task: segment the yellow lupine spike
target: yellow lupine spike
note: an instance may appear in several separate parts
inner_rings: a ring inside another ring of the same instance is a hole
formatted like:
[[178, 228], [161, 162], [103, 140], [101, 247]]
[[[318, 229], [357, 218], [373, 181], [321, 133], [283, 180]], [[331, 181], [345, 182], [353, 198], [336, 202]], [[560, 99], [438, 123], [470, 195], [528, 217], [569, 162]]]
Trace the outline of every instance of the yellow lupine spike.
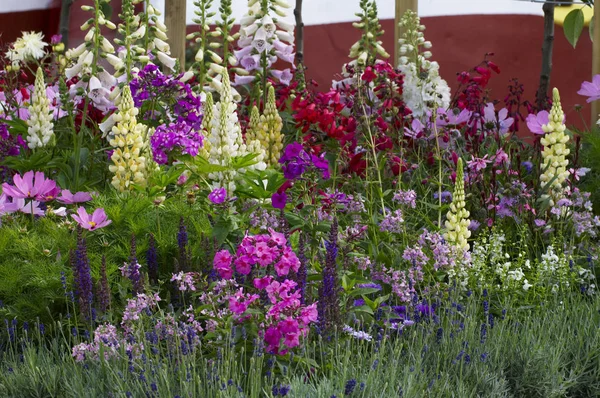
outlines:
[[145, 188], [147, 181], [146, 158], [144, 155], [144, 151], [146, 144], [144, 139], [145, 135], [145, 125], [137, 123], [136, 117], [139, 111], [134, 104], [129, 85], [125, 85], [123, 89], [122, 96], [117, 112], [113, 116], [116, 122], [115, 126], [112, 129], [113, 137], [109, 143], [114, 149], [111, 159], [114, 164], [109, 166], [109, 170], [114, 174], [111, 183], [115, 188], [122, 192], [132, 190], [134, 183]]

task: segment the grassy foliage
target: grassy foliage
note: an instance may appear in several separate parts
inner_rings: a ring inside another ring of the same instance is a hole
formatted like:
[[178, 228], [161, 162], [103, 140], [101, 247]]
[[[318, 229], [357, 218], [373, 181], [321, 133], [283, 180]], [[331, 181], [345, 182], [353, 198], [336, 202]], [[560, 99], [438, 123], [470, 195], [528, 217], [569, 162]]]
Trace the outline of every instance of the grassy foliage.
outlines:
[[[65, 397], [149, 396], [261, 397], [274, 395], [289, 387], [288, 397], [317, 397], [343, 396], [364, 397], [419, 396], [442, 397], [591, 397], [600, 395], [600, 298], [590, 299], [576, 295], [550, 301], [537, 308], [520, 307], [517, 302], [507, 308], [491, 301], [492, 323], [484, 314], [483, 298], [473, 295], [459, 304], [447, 298], [436, 310], [437, 316], [406, 327], [401, 333], [374, 329], [372, 342], [348, 339], [331, 342], [317, 341], [307, 344], [302, 355], [275, 358], [256, 349], [252, 352], [234, 350], [232, 344], [225, 344], [216, 359], [204, 357], [201, 349], [186, 354], [177, 346], [170, 351], [164, 347], [147, 352], [147, 356], [132, 360], [123, 352], [120, 358], [107, 361], [88, 361], [83, 364], [74, 362], [68, 348], [79, 338], [68, 334], [57, 334], [46, 344], [39, 344], [40, 332], [32, 326], [26, 334], [20, 326], [15, 340], [3, 349], [0, 370], [0, 395], [8, 397], [60, 396]], [[486, 325], [486, 334], [482, 339], [482, 324]]]

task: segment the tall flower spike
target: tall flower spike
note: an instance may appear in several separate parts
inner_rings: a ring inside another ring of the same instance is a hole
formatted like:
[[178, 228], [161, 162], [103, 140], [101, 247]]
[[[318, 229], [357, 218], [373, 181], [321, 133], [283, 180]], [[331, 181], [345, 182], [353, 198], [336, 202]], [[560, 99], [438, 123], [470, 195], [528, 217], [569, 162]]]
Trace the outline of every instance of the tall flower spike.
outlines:
[[542, 167], [542, 175], [540, 175], [541, 187], [543, 192], [542, 199], [549, 200], [549, 205], [554, 206], [556, 202], [564, 196], [564, 189], [563, 185], [569, 175], [567, 168], [568, 164], [567, 157], [571, 151], [566, 147], [569, 137], [565, 134], [566, 128], [564, 121], [564, 113], [561, 106], [559, 92], [557, 88], [553, 88], [553, 105], [550, 112], [548, 124], [541, 127], [546, 134], [541, 138], [540, 142], [544, 147], [542, 153], [543, 162]]
[[29, 107], [30, 118], [27, 120], [28, 130], [27, 140], [29, 149], [33, 149], [50, 145], [54, 145], [54, 137], [52, 118], [52, 114], [50, 110], [50, 104], [47, 96], [43, 70], [40, 66], [36, 73], [35, 86], [32, 101]]
[[115, 165], [109, 165], [109, 169], [114, 175], [112, 181], [112, 185], [121, 192], [132, 190], [135, 184], [144, 187], [146, 186], [146, 159], [143, 153], [146, 147], [144, 138], [145, 132], [145, 125], [137, 123], [137, 118], [138, 110], [134, 105], [129, 85], [125, 85], [123, 89], [122, 99], [119, 105], [118, 111], [113, 116], [116, 124], [112, 129], [114, 136], [109, 143], [114, 149], [111, 159]]
[[459, 158], [457, 164], [456, 179], [453, 197], [445, 224], [446, 230], [444, 237], [446, 241], [464, 250], [469, 250], [469, 245], [467, 241], [472, 232], [468, 229], [470, 222], [469, 217], [470, 213], [465, 208], [464, 175], [462, 158]]
[[[207, 138], [210, 146], [209, 163], [228, 167], [227, 170], [211, 173], [207, 176], [214, 181], [213, 188], [217, 188], [221, 187], [226, 188], [230, 195], [236, 188], [235, 181], [238, 171], [232, 167], [232, 162], [233, 158], [246, 155], [250, 153], [258, 153], [257, 163], [250, 168], [261, 170], [267, 167], [262, 160], [265, 152], [261, 152], [260, 143], [256, 141], [249, 142], [247, 147], [244, 143], [237, 114], [237, 107], [233, 100], [231, 88], [227, 72], [223, 70], [220, 94], [220, 101], [213, 106], [213, 113], [210, 133]], [[242, 172], [245, 170], [238, 170]]]
[[414, 118], [420, 118], [426, 115], [428, 110], [434, 104], [441, 109], [447, 109], [450, 103], [450, 90], [446, 81], [439, 76], [439, 63], [429, 60], [432, 55], [429, 50], [432, 46], [431, 42], [425, 40], [423, 32], [425, 28], [416, 12], [408, 10], [401, 19], [399, 24], [403, 27], [405, 32], [399, 42], [400, 46], [399, 51], [400, 56], [398, 60], [399, 68], [404, 73], [403, 88], [403, 97], [406, 104], [411, 110]]
[[384, 33], [379, 22], [377, 11], [377, 6], [375, 0], [360, 0], [360, 7], [362, 12], [357, 14], [361, 21], [353, 23], [353, 26], [359, 29], [363, 32], [361, 38], [351, 46], [349, 57], [355, 59], [358, 64], [363, 66], [373, 64], [378, 57], [387, 58], [390, 56], [385, 50], [382, 45], [382, 41], [377, 39]]
[[[213, 97], [211, 92], [207, 92], [205, 102], [203, 105], [203, 109], [204, 113], [202, 121], [202, 133], [203, 137], [209, 137], [212, 128], [212, 124], [214, 108], [214, 102]], [[204, 139], [202, 147], [199, 154], [205, 159], [209, 159], [210, 155], [210, 151], [211, 145], [209, 139]]]
[[266, 163], [271, 166], [277, 165], [283, 148], [283, 137], [281, 133], [283, 125], [282, 119], [276, 107], [274, 87], [269, 84], [267, 101], [263, 115], [261, 116], [257, 131], [258, 139], [261, 143], [266, 155]]

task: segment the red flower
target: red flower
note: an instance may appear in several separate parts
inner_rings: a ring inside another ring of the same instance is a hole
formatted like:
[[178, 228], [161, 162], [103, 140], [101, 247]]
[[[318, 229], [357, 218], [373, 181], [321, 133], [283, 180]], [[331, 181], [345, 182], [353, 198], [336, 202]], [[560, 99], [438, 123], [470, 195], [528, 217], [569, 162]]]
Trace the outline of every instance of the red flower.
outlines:
[[377, 76], [373, 71], [373, 68], [370, 66], [366, 68], [362, 76], [361, 75], [361, 80], [371, 83]]

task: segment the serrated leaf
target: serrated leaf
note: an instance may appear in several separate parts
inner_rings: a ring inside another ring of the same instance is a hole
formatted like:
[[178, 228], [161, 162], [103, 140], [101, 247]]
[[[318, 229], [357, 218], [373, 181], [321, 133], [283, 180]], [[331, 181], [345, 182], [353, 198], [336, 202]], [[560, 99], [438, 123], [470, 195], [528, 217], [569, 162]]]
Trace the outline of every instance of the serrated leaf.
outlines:
[[565, 17], [563, 29], [565, 36], [571, 45], [575, 48], [578, 40], [583, 30], [584, 24], [584, 12], [580, 9], [574, 9]]

